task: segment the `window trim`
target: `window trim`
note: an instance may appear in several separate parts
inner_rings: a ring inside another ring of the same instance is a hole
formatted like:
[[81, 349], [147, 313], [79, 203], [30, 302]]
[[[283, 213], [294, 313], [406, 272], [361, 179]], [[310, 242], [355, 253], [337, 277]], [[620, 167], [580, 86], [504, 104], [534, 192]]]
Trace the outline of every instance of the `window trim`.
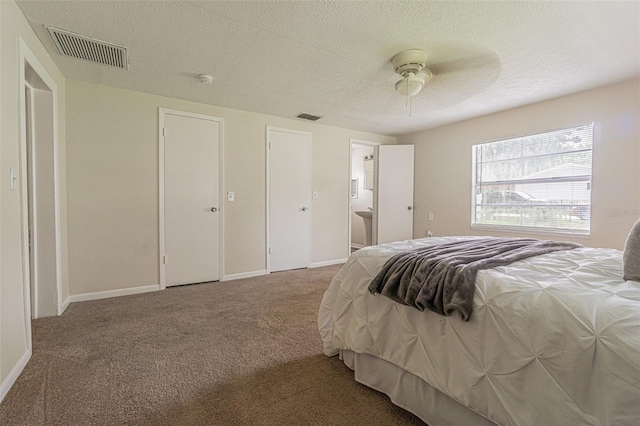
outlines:
[[526, 227], [521, 227], [510, 225], [473, 224], [472, 222], [471, 228], [477, 230], [484, 230], [499, 231], [507, 233], [536, 234], [561, 235], [584, 238], [590, 237], [591, 233], [590, 231], [582, 230], [569, 230], [565, 228]]
[[[591, 234], [592, 222], [592, 216], [589, 217], [589, 229], [587, 230], [560, 228], [491, 224], [475, 223], [476, 212], [477, 168], [477, 146], [535, 136], [583, 127], [591, 126], [591, 149], [576, 150], [571, 152], [592, 152], [591, 167], [591, 175], [579, 175], [570, 177], [566, 177], [510, 180], [506, 181], [492, 181], [482, 182], [482, 186], [506, 184], [538, 183], [561, 182], [591, 182], [591, 188], [593, 187], [593, 155], [596, 136], [596, 122], [588, 122], [586, 123], [535, 133], [531, 133], [472, 144], [471, 207], [470, 211], [471, 215], [471, 229], [497, 231], [508, 233], [538, 234], [563, 235], [579, 238], [589, 238]], [[593, 213], [593, 193], [591, 189], [589, 193], [589, 208]], [[556, 155], [555, 154], [542, 154], [545, 155]], [[532, 158], [537, 156], [526, 157]]]

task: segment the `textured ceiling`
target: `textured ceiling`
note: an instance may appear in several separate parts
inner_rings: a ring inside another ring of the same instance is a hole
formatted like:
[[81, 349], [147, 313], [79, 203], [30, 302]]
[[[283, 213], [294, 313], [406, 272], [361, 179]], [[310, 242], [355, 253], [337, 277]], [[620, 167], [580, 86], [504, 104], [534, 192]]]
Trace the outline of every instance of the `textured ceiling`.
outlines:
[[[187, 1], [18, 1], [19, 5], [65, 77], [193, 101], [290, 118], [302, 112], [325, 116], [319, 123], [389, 135], [406, 134], [640, 76], [640, 2], [594, 2], [455, 2], [241, 1], [209, 2]], [[130, 60], [128, 71], [58, 55], [43, 25], [49, 25], [128, 47]], [[428, 66], [436, 75], [414, 99], [411, 118], [403, 97], [393, 90], [395, 79], [390, 59], [396, 52], [415, 47], [428, 52]], [[215, 77], [212, 85], [201, 85], [195, 77], [204, 72]]]

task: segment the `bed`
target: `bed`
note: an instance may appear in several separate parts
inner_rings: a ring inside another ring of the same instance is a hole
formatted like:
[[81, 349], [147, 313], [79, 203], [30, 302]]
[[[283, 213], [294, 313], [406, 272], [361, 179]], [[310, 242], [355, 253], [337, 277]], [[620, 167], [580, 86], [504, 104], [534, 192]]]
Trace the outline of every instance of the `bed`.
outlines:
[[356, 380], [388, 395], [394, 403], [415, 414], [431, 426], [472, 424], [527, 425], [640, 425], [640, 282], [622, 279], [623, 261], [622, 252], [613, 249], [579, 248], [540, 255], [477, 273], [472, 314], [466, 322], [458, 313], [445, 317], [429, 310], [421, 311], [369, 292], [368, 286], [387, 260], [399, 253], [458, 240], [463, 237], [419, 239], [364, 248], [355, 252], [331, 282], [320, 305], [318, 324], [325, 355], [340, 357], [355, 373]]

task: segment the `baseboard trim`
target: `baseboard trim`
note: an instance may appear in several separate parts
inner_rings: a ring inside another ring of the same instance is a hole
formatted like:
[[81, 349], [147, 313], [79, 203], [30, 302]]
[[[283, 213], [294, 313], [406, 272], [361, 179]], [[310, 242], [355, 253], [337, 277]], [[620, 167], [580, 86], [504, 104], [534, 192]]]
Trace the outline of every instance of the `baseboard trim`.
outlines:
[[78, 294], [69, 296], [70, 302], [76, 302], [101, 299], [115, 297], [130, 295], [149, 292], [158, 291], [160, 290], [160, 285], [152, 285], [148, 286], [144, 286], [113, 290], [104, 291], [89, 293]]
[[364, 246], [364, 245], [352, 243], [351, 245], [351, 249], [360, 249], [366, 246]]
[[64, 301], [62, 304], [58, 313], [58, 316], [62, 315], [67, 308], [71, 302], [71, 296], [68, 296]]
[[263, 269], [264, 270], [259, 270], [241, 273], [232, 274], [223, 276], [222, 281], [227, 281], [239, 279], [248, 278], [265, 275], [267, 274], [267, 271]]
[[328, 261], [310, 263], [309, 268], [315, 268], [334, 265], [346, 263], [348, 259], [347, 258], [344, 258], [340, 259], [336, 259]]
[[2, 402], [5, 396], [6, 396], [10, 389], [16, 381], [27, 364], [32, 354], [32, 350], [27, 350], [25, 353], [11, 371], [7, 377], [0, 386], [0, 402]]

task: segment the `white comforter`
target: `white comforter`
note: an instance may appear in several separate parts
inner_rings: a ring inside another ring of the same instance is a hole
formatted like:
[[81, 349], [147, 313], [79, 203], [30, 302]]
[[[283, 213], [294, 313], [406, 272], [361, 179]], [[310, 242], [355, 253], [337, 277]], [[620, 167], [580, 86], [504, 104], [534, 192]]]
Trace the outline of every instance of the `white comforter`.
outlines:
[[326, 355], [332, 356], [345, 349], [380, 357], [418, 376], [445, 394], [500, 425], [564, 425], [575, 424], [640, 425], [640, 283], [622, 280], [622, 254], [619, 250], [584, 248], [547, 254], [489, 270], [480, 271], [477, 278], [473, 312], [467, 323], [458, 314], [448, 317], [398, 304], [380, 295], [371, 295], [367, 289], [369, 282], [387, 259], [398, 252], [440, 242], [454, 241], [454, 237], [415, 240], [365, 248], [354, 253], [332, 282], [325, 294], [320, 309], [318, 323]]

